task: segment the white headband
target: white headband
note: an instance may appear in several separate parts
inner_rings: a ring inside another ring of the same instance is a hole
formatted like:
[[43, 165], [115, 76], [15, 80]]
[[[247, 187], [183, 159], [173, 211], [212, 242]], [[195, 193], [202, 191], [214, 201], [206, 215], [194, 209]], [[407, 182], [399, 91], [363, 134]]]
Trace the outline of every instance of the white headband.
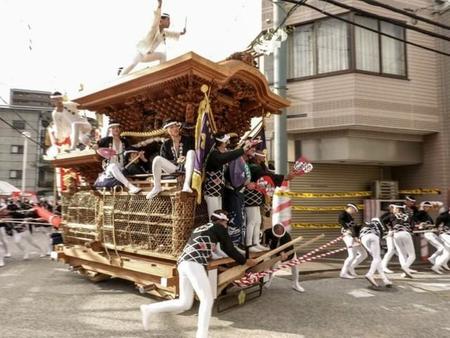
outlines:
[[216, 137], [215, 139], [218, 141], [223, 143], [228, 141], [230, 138], [231, 137], [227, 134], [226, 134], [221, 138]]
[[[272, 232], [275, 237], [279, 238], [283, 237], [286, 233], [286, 228], [280, 223], [278, 223], [273, 226], [272, 227]], [[283, 229], [283, 233], [281, 234], [280, 235], [275, 233], [275, 228], [277, 225], [282, 227]]]
[[222, 220], [229, 221], [228, 217], [224, 214], [222, 213], [218, 214], [213, 212], [211, 215], [212, 216], [216, 217], [218, 219]]
[[111, 123], [110, 125], [109, 123], [108, 129], [114, 127], [120, 127], [121, 126], [120, 123]]
[[345, 206], [353, 208], [356, 212], [359, 212], [359, 210], [356, 205], [355, 205], [351, 203], [350, 203]]
[[61, 94], [57, 95], [50, 95], [50, 99], [63, 98], [63, 95]]
[[405, 199], [408, 201], [412, 202], [416, 202], [417, 201], [409, 196], [405, 196], [407, 197]]
[[176, 125], [180, 126], [181, 124], [180, 122], [174, 121], [169, 121], [171, 122], [167, 122], [163, 127], [163, 129], [166, 129], [174, 125]]

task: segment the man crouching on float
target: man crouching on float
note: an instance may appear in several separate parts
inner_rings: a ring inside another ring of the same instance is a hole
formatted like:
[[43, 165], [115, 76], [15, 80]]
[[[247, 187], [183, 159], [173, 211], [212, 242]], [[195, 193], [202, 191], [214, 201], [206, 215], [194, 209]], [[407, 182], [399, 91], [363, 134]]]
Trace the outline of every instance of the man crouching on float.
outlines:
[[222, 250], [230, 257], [240, 264], [252, 267], [257, 263], [252, 259], [247, 259], [236, 250], [227, 232], [228, 222], [229, 221], [227, 212], [222, 210], [217, 210], [211, 214], [211, 222], [194, 229], [190, 238], [178, 260], [179, 288], [179, 297], [180, 298], [147, 305], [141, 305], [142, 318], [144, 330], [149, 330], [152, 315], [158, 313], [169, 312], [173, 312], [177, 313], [189, 310], [194, 302], [194, 290], [200, 301], [198, 317], [198, 325], [196, 337], [203, 338], [208, 336], [208, 331], [214, 298], [210, 283], [205, 269], [217, 243], [220, 243]]
[[152, 163], [153, 182], [154, 184], [153, 188], [146, 196], [147, 199], [151, 199], [157, 196], [161, 191], [161, 179], [162, 171], [171, 174], [178, 172], [185, 172], [185, 177], [182, 192], [192, 193], [191, 184], [192, 176], [194, 168], [195, 154], [195, 139], [191, 136], [186, 136], [181, 134], [181, 127], [182, 123], [175, 120], [169, 119], [164, 122], [163, 127], [171, 137], [163, 143], [161, 147], [160, 156], [156, 156]]

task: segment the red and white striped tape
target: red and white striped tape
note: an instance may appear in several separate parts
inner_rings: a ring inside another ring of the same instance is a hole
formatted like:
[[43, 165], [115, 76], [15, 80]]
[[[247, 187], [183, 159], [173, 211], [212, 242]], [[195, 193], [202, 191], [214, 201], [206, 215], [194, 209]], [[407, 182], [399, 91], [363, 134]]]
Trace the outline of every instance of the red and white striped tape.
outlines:
[[275, 193], [272, 199], [272, 225], [281, 224], [285, 227], [286, 231], [290, 231], [291, 228], [290, 225], [292, 218], [292, 202], [290, 196], [280, 195], [282, 193], [289, 192], [288, 182], [284, 181], [282, 186], [275, 189]]

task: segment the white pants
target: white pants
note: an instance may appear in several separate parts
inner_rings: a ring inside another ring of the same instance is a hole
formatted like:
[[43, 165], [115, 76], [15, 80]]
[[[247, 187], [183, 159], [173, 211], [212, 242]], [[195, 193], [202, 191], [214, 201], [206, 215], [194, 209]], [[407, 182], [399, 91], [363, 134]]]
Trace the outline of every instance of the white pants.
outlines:
[[450, 259], [450, 235], [446, 233], [441, 233], [439, 237], [440, 237], [445, 247], [449, 253], [449, 255], [447, 257], [445, 262], [443, 262], [443, 265], [447, 265], [447, 264]]
[[13, 231], [13, 236], [14, 242], [20, 250], [22, 250], [24, 254], [24, 259], [28, 259], [29, 255], [29, 249], [27, 245], [23, 245], [24, 242], [29, 244], [28, 245], [35, 248], [39, 250], [40, 254], [45, 255], [46, 253], [38, 244], [34, 242], [32, 235], [29, 231], [30, 230], [27, 230], [20, 233]]
[[132, 184], [129, 181], [123, 174], [118, 164], [114, 163], [110, 163], [106, 168], [105, 173], [108, 175], [113, 177], [123, 184], [127, 189], [136, 189], [137, 187]]
[[261, 216], [261, 210], [259, 206], [254, 206], [250, 207], [245, 207], [246, 219], [246, 237], [245, 242], [246, 246], [254, 245], [259, 244], [260, 236], [260, 231], [262, 219]]
[[[154, 183], [154, 190], [159, 191], [161, 190], [161, 176], [163, 171], [169, 174], [175, 173], [178, 169], [178, 166], [161, 156], [156, 156], [152, 163], [152, 171]], [[186, 154], [185, 165], [184, 163], [185, 173], [185, 177], [182, 191], [191, 192], [191, 183], [193, 171], [194, 170], [195, 152], [194, 150], [189, 150]]]
[[167, 57], [165, 53], [161, 52], [154, 52], [143, 55], [145, 54], [138, 53], [134, 58], [131, 64], [124, 69], [121, 73], [121, 75], [125, 75], [127, 74], [136, 67], [139, 63], [143, 62], [147, 62], [160, 61], [160, 64], [166, 61]]
[[205, 201], [207, 205], [208, 216], [209, 218], [210, 219], [213, 212], [217, 210], [222, 209], [222, 196], [204, 196]]
[[410, 266], [414, 263], [416, 257], [414, 245], [412, 237], [410, 233], [406, 231], [400, 231], [394, 233], [394, 243], [398, 254], [401, 267], [408, 270]]
[[47, 250], [46, 254], [49, 255], [50, 255], [53, 250], [53, 247], [51, 235], [53, 231], [52, 227], [50, 226], [48, 227], [42, 227], [34, 228], [33, 230], [37, 235], [37, 233], [41, 233], [45, 238], [47, 244], [46, 245]]
[[0, 267], [4, 266], [4, 259], [6, 252], [6, 250], [4, 245], [1, 241], [0, 243]]
[[363, 245], [372, 257], [372, 262], [369, 270], [367, 276], [371, 277], [377, 272], [377, 270], [383, 281], [388, 282], [388, 279], [384, 273], [383, 268], [381, 261], [380, 250], [380, 241], [378, 236], [374, 234], [370, 233], [365, 235], [360, 239]]
[[367, 253], [365, 249], [360, 245], [355, 245], [356, 242], [352, 236], [347, 234], [348, 235], [344, 235], [343, 240], [347, 248], [348, 256], [344, 262], [343, 266], [341, 270], [341, 274], [349, 274], [350, 269], [356, 268], [363, 260], [367, 258]]
[[70, 149], [75, 149], [79, 143], [81, 143], [87, 146], [90, 142], [90, 138], [89, 135], [91, 131], [92, 127], [89, 122], [85, 121], [78, 121], [76, 122], [72, 122], [71, 129], [71, 134], [70, 138], [71, 142], [71, 146]]
[[197, 338], [208, 338], [208, 333], [209, 323], [211, 316], [214, 299], [213, 298], [213, 294], [205, 268], [199, 263], [187, 261], [184, 261], [179, 264], [177, 269], [179, 274], [179, 298], [177, 299], [160, 302], [147, 305], [148, 313], [160, 313], [169, 312], [178, 313], [189, 310], [192, 307], [194, 299], [194, 290], [200, 300], [200, 304], [198, 316]]
[[387, 269], [390, 261], [394, 255], [395, 254], [397, 254], [394, 243], [393, 234], [393, 232], [389, 232], [386, 238], [387, 251], [384, 256], [382, 262], [383, 269]]
[[424, 238], [426, 239], [428, 243], [432, 245], [436, 250], [430, 258], [430, 260], [431, 260], [435, 262], [434, 264], [439, 266], [443, 263], [442, 260], [443, 255], [447, 254], [443, 251], [447, 251], [446, 250], [443, 244], [439, 238], [435, 233], [431, 232], [425, 232], [424, 234]]
[[6, 240], [7, 236], [6, 232], [5, 227], [0, 227], [0, 246], [3, 247], [4, 251], [5, 251], [5, 255], [9, 255], [10, 254], [8, 248], [7, 242]]
[[[296, 265], [291, 267], [292, 281], [292, 285], [294, 286], [299, 284], [299, 265]], [[273, 273], [269, 275], [269, 278], [265, 285], [268, 289], [270, 287], [274, 278], [274, 273]], [[278, 262], [274, 264], [273, 269], [274, 269], [278, 268], [281, 263], [282, 262]], [[298, 258], [297, 257], [294, 253], [294, 258]]]

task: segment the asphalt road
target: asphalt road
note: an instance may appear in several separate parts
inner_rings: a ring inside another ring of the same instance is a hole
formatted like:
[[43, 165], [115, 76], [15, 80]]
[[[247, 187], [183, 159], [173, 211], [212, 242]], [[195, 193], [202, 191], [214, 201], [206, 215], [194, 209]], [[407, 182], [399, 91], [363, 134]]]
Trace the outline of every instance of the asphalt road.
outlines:
[[[450, 337], [450, 274], [440, 276], [427, 272], [419, 272], [413, 280], [402, 279], [398, 273], [392, 276], [395, 285], [392, 289], [372, 290], [364, 279], [346, 280], [336, 278], [337, 272], [307, 275], [301, 283], [307, 292], [300, 294], [290, 288], [289, 271], [280, 274], [274, 281], [271, 288], [263, 292], [262, 296], [233, 309], [218, 313], [215, 309], [210, 327], [210, 337], [414, 337]], [[152, 331], [147, 333], [142, 330], [139, 305], [156, 301], [149, 296], [139, 294], [131, 282], [114, 279], [95, 284], [68, 270], [67, 266], [33, 254], [28, 261], [22, 261], [19, 252], [13, 248], [13, 257], [6, 259], [6, 266], [0, 269], [0, 338], [75, 337], [195, 337], [197, 304], [191, 311], [177, 315], [159, 315], [153, 318]]]

